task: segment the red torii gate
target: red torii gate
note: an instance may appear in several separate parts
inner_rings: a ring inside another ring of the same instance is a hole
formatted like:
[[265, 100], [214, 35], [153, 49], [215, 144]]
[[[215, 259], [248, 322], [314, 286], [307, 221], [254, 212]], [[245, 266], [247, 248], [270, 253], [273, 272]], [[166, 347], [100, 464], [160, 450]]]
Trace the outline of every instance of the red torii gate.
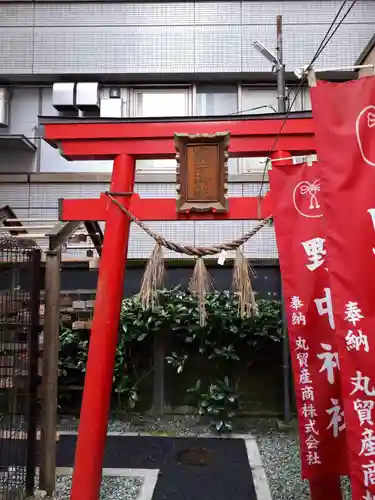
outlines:
[[[44, 127], [44, 140], [61, 151], [62, 156], [70, 160], [114, 160], [110, 191], [129, 210], [140, 220], [239, 220], [262, 219], [271, 214], [270, 197], [229, 198], [228, 213], [177, 213], [174, 199], [142, 199], [134, 193], [135, 159], [175, 158], [174, 133], [196, 134], [231, 132], [229, 151], [231, 157], [256, 157], [267, 156], [277, 145], [277, 151], [272, 155], [280, 158], [315, 153], [313, 122], [310, 113], [291, 113], [286, 121], [284, 115], [242, 116], [210, 118], [179, 118], [146, 120], [142, 119], [125, 120], [121, 119], [85, 119], [41, 118], [40, 122]], [[129, 238], [130, 221], [128, 217], [103, 193], [99, 199], [84, 199], [62, 200], [60, 206], [60, 220], [65, 221], [106, 221], [106, 226], [99, 272], [96, 301], [91, 333], [74, 468], [71, 500], [98, 500], [99, 496], [112, 384], [113, 370]]]

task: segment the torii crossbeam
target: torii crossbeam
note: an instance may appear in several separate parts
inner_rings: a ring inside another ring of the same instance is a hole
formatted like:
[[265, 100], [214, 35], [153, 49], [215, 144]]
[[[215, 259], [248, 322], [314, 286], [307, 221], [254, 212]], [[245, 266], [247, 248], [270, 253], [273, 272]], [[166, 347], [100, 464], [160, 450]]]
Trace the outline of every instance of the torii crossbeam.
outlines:
[[[238, 220], [261, 219], [269, 215], [271, 211], [269, 198], [228, 198], [228, 213], [177, 213], [175, 199], [142, 199], [134, 193], [135, 161], [140, 158], [172, 158], [176, 155], [173, 138], [175, 133], [196, 134], [226, 132], [230, 133], [229, 155], [233, 157], [257, 157], [268, 156], [270, 151], [277, 149], [276, 156], [281, 157], [315, 153], [315, 144], [312, 118], [310, 113], [291, 113], [286, 122], [283, 114], [207, 118], [135, 119], [130, 120], [118, 119], [70, 119], [41, 117], [40, 122], [44, 127], [44, 139], [50, 144], [60, 149], [62, 156], [70, 160], [95, 160], [114, 159], [110, 191], [116, 194], [117, 200], [140, 220]], [[103, 194], [99, 199], [62, 200], [60, 206], [60, 220], [106, 220], [106, 226], [98, 279], [96, 302], [92, 326], [77, 444], [71, 496], [71, 500], [98, 500], [99, 496], [112, 384], [113, 370], [129, 238], [130, 219]]]

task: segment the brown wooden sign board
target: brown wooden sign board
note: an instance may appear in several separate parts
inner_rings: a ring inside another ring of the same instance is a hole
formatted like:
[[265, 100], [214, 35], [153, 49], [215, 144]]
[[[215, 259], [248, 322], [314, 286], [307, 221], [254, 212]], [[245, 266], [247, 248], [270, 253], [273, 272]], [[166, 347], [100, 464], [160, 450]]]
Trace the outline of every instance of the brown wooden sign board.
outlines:
[[175, 142], [177, 166], [177, 211], [188, 211], [203, 212], [207, 211], [226, 212], [228, 208], [227, 190], [228, 174], [228, 152], [230, 133], [225, 133], [192, 135], [186, 134], [175, 134]]

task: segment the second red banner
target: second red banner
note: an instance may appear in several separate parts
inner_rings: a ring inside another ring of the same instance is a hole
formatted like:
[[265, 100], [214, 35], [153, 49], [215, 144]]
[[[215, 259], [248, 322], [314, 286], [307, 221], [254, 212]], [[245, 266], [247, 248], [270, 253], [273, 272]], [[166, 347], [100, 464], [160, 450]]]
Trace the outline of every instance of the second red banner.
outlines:
[[340, 383], [340, 364], [338, 355], [328, 270], [322, 207], [320, 197], [320, 183], [318, 167], [304, 164], [296, 166], [274, 166], [269, 173], [275, 226], [288, 326], [299, 426], [302, 472], [302, 476], [307, 479], [343, 475], [348, 473], [346, 446], [345, 424]]

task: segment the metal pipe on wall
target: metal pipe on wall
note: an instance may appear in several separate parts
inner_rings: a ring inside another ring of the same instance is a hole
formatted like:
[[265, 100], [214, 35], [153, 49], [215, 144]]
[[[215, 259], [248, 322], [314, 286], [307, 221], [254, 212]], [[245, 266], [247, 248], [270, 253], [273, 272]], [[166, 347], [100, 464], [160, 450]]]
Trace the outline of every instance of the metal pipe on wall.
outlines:
[[0, 230], [9, 231], [14, 231], [21, 232], [33, 230], [40, 231], [44, 230], [51, 229], [55, 226], [53, 225], [43, 225], [39, 226], [0, 226]]
[[24, 223], [22, 222], [36, 223], [41, 222], [39, 223], [46, 222], [54, 222], [54, 223], [58, 222], [58, 219], [56, 218], [20, 218], [16, 217], [18, 218], [12, 218], [4, 219], [4, 222], [11, 223], [15, 222], [19, 222]]

